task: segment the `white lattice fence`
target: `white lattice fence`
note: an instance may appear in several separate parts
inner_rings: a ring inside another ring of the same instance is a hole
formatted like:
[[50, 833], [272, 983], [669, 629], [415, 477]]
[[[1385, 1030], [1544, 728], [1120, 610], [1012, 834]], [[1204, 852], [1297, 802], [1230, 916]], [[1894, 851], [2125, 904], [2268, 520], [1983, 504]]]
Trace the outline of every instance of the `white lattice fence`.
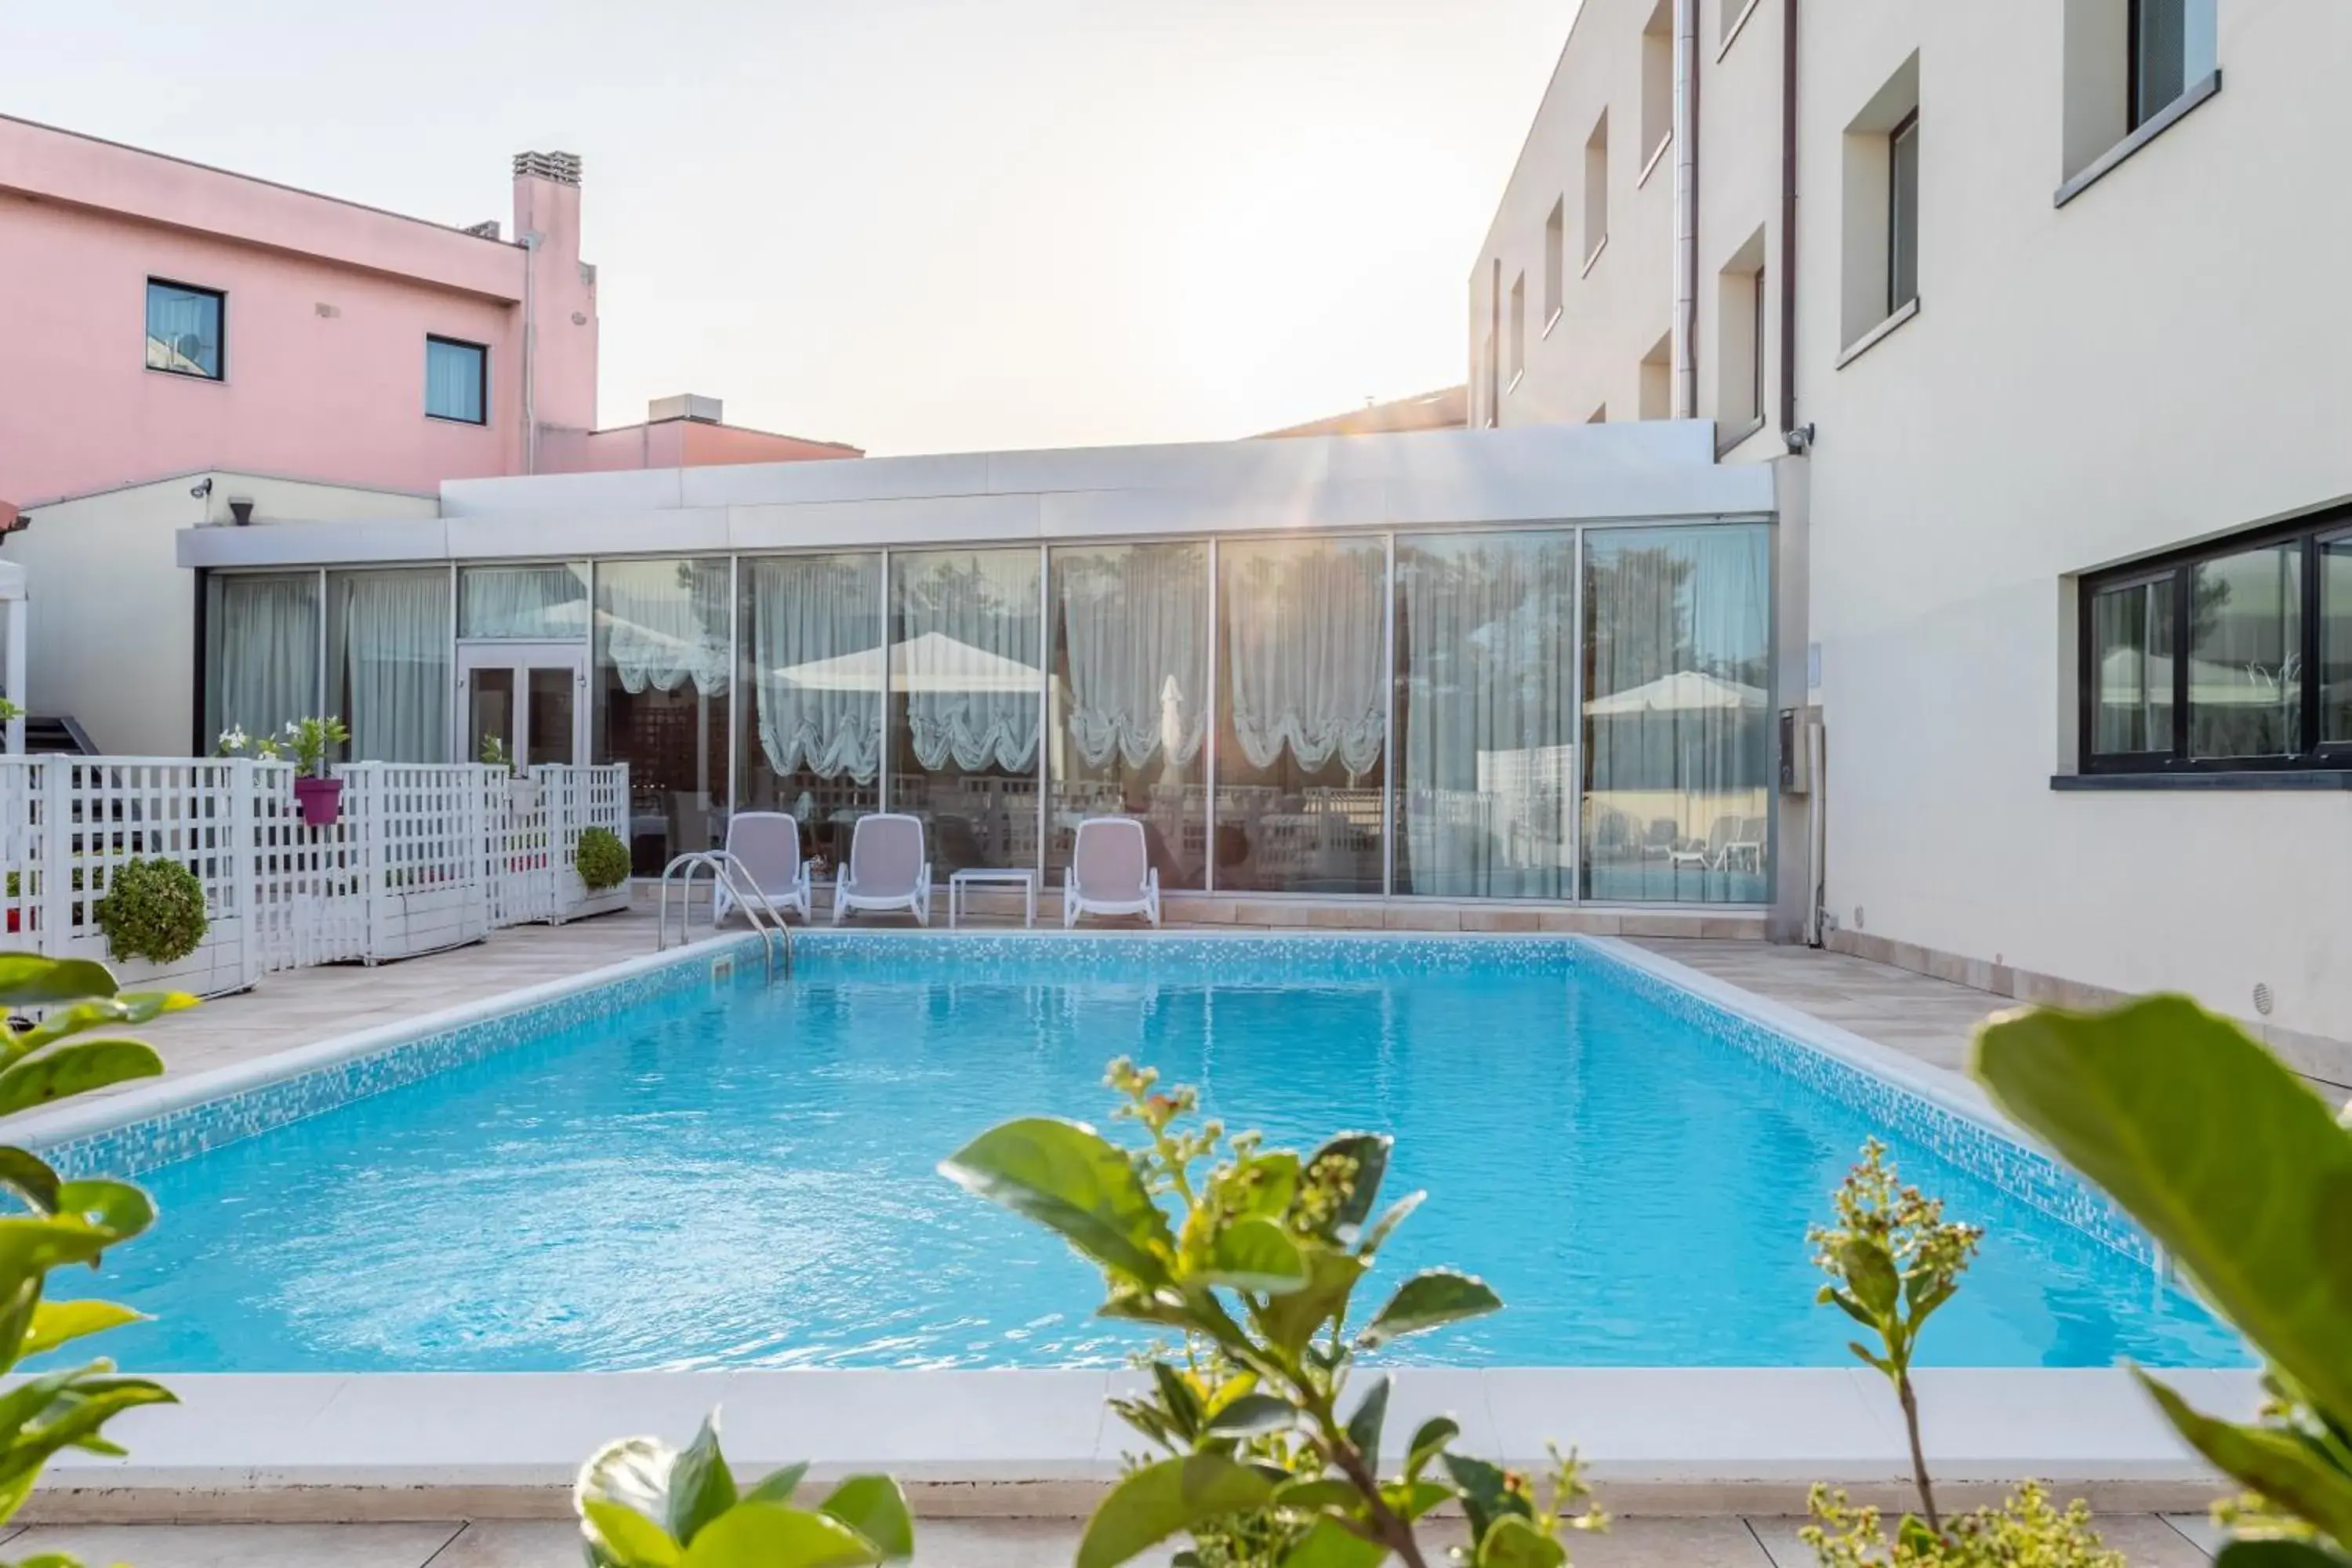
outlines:
[[[626, 904], [626, 888], [590, 899], [572, 866], [580, 831], [593, 824], [618, 830], [628, 793], [625, 766], [540, 768], [521, 788], [505, 771], [474, 764], [349, 764], [334, 771], [344, 783], [339, 821], [313, 826], [301, 818], [291, 764], [251, 760], [0, 756], [0, 947], [108, 962], [128, 985], [177, 987], [212, 995], [250, 985], [265, 973], [328, 963], [394, 959], [476, 941], [495, 927], [580, 915]], [[210, 926], [195, 952], [165, 966], [110, 954], [95, 909], [123, 864], [157, 857], [186, 866], [204, 888]]]

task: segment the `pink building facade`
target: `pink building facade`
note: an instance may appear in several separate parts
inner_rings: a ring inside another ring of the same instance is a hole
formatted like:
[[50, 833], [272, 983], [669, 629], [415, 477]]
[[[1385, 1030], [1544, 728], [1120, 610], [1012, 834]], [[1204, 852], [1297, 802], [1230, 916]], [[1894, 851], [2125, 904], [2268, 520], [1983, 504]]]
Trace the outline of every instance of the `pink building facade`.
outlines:
[[0, 342], [8, 345], [0, 387], [0, 497], [26, 505], [203, 469], [233, 468], [310, 480], [430, 493], [443, 479], [683, 462], [772, 461], [857, 455], [852, 448], [719, 426], [691, 437], [596, 428], [599, 328], [595, 268], [582, 259], [580, 161], [568, 153], [520, 153], [513, 161], [511, 229], [450, 227], [30, 122], [0, 116]]

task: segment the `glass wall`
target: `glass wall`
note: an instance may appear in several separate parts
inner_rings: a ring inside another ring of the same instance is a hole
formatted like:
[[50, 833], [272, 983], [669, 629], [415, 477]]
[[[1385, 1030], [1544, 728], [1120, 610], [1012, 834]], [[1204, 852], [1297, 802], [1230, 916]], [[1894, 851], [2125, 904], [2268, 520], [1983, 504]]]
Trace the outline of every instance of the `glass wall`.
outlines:
[[675, 854], [710, 847], [721, 839], [729, 799], [729, 700], [731, 679], [730, 565], [725, 558], [599, 562], [593, 569], [594, 639], [593, 750], [598, 762], [626, 762], [631, 767], [630, 846], [635, 873], [657, 876]]
[[1382, 792], [1388, 683], [1385, 648], [1386, 546], [1381, 538], [1328, 537], [1223, 542], [1219, 549], [1219, 747], [1215, 771], [1215, 884], [1220, 889], [1377, 894], [1383, 889]]
[[1049, 552], [1052, 585], [1046, 884], [1056, 885], [1071, 857], [1076, 826], [1088, 816], [1120, 815], [1140, 819], [1162, 889], [1202, 889], [1207, 858], [1206, 798], [1210, 638], [1209, 549], [1204, 542], [1056, 547]]
[[503, 565], [467, 567], [459, 572], [459, 637], [466, 638], [558, 641], [584, 639], [588, 630], [588, 572], [584, 563], [566, 563], [542, 565]]
[[327, 573], [327, 691], [324, 711], [342, 718], [351, 732], [348, 760], [408, 763], [444, 762], [449, 746], [448, 707], [452, 687], [451, 581], [446, 567]]
[[1396, 543], [1397, 748], [1395, 891], [1402, 894], [1556, 899], [1574, 896], [1577, 549], [1574, 531], [1508, 533], [1400, 536]]
[[740, 809], [787, 812], [799, 820], [809, 852], [834, 867], [847, 850], [851, 823], [879, 806], [885, 662], [882, 555], [870, 552], [742, 558], [740, 563]]
[[1043, 688], [1041, 552], [1033, 548], [893, 552], [889, 720], [892, 752], [888, 791], [889, 809], [921, 816], [935, 879], [964, 868], [1034, 866], [1038, 856], [1038, 770]]
[[2352, 744], [2352, 534], [2317, 541], [2321, 597], [2320, 704], [2320, 741], [2323, 745]]
[[[963, 868], [1035, 868], [1055, 886], [1086, 817], [1137, 817], [1168, 890], [1629, 902], [1765, 903], [1770, 889], [1773, 781], [1769, 524], [1473, 529], [458, 566], [425, 566], [208, 575], [205, 723], [267, 731], [310, 712], [341, 712], [362, 761], [467, 758], [529, 706], [522, 760], [571, 756], [575, 674], [586, 659], [590, 756], [630, 764], [632, 865], [651, 876], [679, 852], [721, 842], [731, 810], [790, 812], [827, 879], [863, 815], [886, 808], [921, 818], [937, 881]], [[2221, 552], [2148, 591], [2149, 574], [2093, 586], [2084, 642], [2097, 644], [2099, 720], [2089, 750], [2103, 758], [2176, 722], [2202, 750], [2352, 741], [2352, 542], [2338, 525], [2304, 557], [2267, 547]], [[2189, 702], [2167, 707], [2176, 647], [2193, 653]], [[528, 659], [480, 643], [571, 643]], [[2316, 613], [2300, 611], [2303, 584], [2316, 576]]]
[[320, 574], [308, 570], [295, 573], [211, 574], [206, 584], [205, 629], [206, 669], [204, 731], [209, 750], [217, 749], [221, 735], [235, 730], [253, 738], [281, 733], [289, 723], [320, 712]]
[[1773, 720], [1769, 684], [1770, 530], [1757, 525], [1691, 529], [1595, 530], [1585, 542], [1583, 886], [1586, 898], [1607, 901], [1761, 902], [1768, 899]]
[[2189, 729], [2190, 755], [2195, 758], [2268, 757], [2303, 751], [2301, 676], [2302, 542], [2290, 541], [2199, 563], [2190, 574]]

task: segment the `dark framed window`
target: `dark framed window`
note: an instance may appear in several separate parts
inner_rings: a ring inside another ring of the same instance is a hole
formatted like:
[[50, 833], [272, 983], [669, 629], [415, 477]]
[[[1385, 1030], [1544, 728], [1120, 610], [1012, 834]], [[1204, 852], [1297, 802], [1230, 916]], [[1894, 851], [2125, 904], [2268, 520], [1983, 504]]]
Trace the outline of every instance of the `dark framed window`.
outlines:
[[1766, 359], [1765, 333], [1766, 272], [1759, 266], [1753, 275], [1749, 321], [1750, 378], [1750, 408], [1759, 420], [1765, 412]]
[[1904, 117], [1889, 133], [1887, 311], [1889, 315], [1917, 298], [1918, 227], [1917, 214], [1919, 182], [1917, 111], [1914, 110]]
[[2341, 510], [2296, 525], [2224, 540], [2083, 580], [2080, 609], [2081, 766], [2087, 773], [2352, 768], [2352, 511]]
[[2129, 0], [2128, 39], [2128, 128], [2137, 131], [2218, 67], [2216, 0]]
[[486, 346], [436, 336], [426, 337], [425, 414], [431, 417], [480, 425], [487, 422], [488, 353]]
[[221, 292], [152, 278], [147, 280], [145, 310], [145, 364], [150, 369], [217, 381], [225, 377], [225, 295]]

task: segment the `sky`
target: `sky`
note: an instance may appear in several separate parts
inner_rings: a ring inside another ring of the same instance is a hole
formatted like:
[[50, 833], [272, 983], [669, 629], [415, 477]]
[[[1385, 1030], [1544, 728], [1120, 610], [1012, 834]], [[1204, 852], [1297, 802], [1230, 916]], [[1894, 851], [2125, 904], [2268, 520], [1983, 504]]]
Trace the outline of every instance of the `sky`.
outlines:
[[1467, 276], [1580, 0], [704, 0], [677, 7], [601, 0], [88, 0], [75, 5], [0, 5], [0, 110], [453, 225], [510, 216], [509, 154], [558, 148], [583, 157], [583, 254], [600, 268], [601, 425], [635, 422], [648, 398], [689, 391], [724, 398], [729, 422], [854, 443], [877, 454], [1234, 437], [1464, 380]]

